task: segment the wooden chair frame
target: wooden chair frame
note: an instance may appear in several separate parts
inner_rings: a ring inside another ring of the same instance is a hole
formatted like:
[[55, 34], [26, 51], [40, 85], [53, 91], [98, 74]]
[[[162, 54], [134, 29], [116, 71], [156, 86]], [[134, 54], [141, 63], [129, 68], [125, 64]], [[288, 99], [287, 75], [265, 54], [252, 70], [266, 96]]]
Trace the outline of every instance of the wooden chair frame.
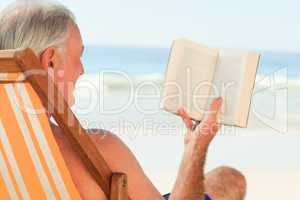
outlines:
[[[52, 115], [62, 130], [76, 150], [86, 167], [103, 191], [108, 200], [130, 200], [127, 193], [127, 179], [126, 174], [118, 172], [114, 173], [111, 170], [89, 135], [81, 126], [78, 120], [69, 107], [66, 101], [60, 97], [60, 94], [58, 88], [48, 77], [46, 71], [42, 67], [38, 58], [31, 49], [26, 49], [22, 50], [14, 50], [0, 51], [0, 73], [23, 73], [25, 76], [25, 81], [28, 81], [38, 95], [47, 111], [53, 111]], [[44, 72], [42, 73], [31, 73], [34, 71]], [[54, 94], [50, 98], [49, 94]], [[67, 122], [72, 122], [71, 125]]]

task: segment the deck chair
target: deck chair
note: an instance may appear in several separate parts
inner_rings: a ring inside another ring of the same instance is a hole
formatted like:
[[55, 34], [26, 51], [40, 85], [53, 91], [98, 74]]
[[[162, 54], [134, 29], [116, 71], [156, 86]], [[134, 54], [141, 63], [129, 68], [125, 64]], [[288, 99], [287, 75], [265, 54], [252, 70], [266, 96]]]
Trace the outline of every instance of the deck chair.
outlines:
[[[31, 199], [35, 200], [52, 199], [72, 200], [81, 199], [80, 195], [73, 182], [52, 132], [47, 114], [51, 112], [53, 117], [77, 151], [87, 168], [106, 195], [107, 199], [114, 200], [125, 200], [130, 199], [127, 194], [127, 181], [126, 174], [111, 171], [89, 136], [81, 126], [79, 122], [64, 100], [59, 99], [59, 94], [57, 86], [49, 87], [53, 83], [46, 77], [46, 71], [42, 69], [38, 59], [30, 48], [23, 50], [14, 50], [0, 51], [0, 200], [11, 199], [15, 200], [22, 199], [27, 200]], [[58, 103], [58, 101], [63, 102], [61, 107]]]

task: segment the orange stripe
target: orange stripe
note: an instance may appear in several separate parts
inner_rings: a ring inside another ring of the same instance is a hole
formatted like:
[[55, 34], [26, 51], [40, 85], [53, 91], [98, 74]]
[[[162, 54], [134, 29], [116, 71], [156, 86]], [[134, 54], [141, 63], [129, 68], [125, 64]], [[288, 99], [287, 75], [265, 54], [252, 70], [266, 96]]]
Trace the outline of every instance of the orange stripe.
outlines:
[[[17, 193], [19, 199], [21, 199], [20, 192], [17, 184], [13, 174], [10, 166], [6, 155], [4, 151], [3, 152], [3, 147], [1, 143], [0, 144], [0, 150], [4, 158], [4, 160], [8, 168], [9, 174], [10, 177], [13, 184], [14, 188]], [[3, 181], [3, 178], [0, 178], [0, 199], [10, 199], [9, 194], [7, 188], [7, 187]]]
[[[17, 87], [15, 83], [13, 86], [19, 102], [23, 116], [27, 125], [29, 129], [30, 134], [34, 145], [40, 159], [43, 169], [45, 172], [50, 184], [52, 189], [55, 194], [55, 196], [58, 200], [60, 197], [60, 196], [56, 187], [54, 181], [52, 177], [48, 166], [46, 162], [40, 146], [34, 133], [34, 131], [32, 127], [32, 125], [28, 116], [28, 115], [32, 113], [27, 113], [24, 107], [29, 105], [25, 105], [20, 95], [21, 95], [18, 91], [16, 87]], [[45, 132], [41, 133], [44, 134], [47, 132]], [[36, 133], [39, 134], [41, 134], [40, 133]], [[33, 105], [35, 105], [34, 103]], [[43, 125], [42, 123], [41, 125]]]
[[29, 196], [33, 199], [45, 199], [46, 197], [40, 182], [38, 176], [26, 145], [21, 131], [19, 127], [7, 95], [4, 88], [4, 84], [0, 84], [0, 94], [1, 100], [0, 113], [0, 117], [3, 123], [4, 129], [5, 127], [6, 132], [10, 132], [7, 135], [15, 157], [21, 173], [25, 183], [28, 190]]
[[8, 194], [7, 188], [3, 181], [1, 175], [0, 177], [0, 199], [3, 200], [8, 200], [10, 199], [9, 192]]
[[[79, 194], [72, 180], [70, 173], [67, 168], [61, 152], [57, 144], [55, 139], [51, 128], [49, 122], [47, 115], [43, 114], [38, 114], [38, 118], [40, 122], [41, 126], [42, 124], [43, 133], [45, 133], [45, 137], [48, 142], [49, 146], [53, 156], [55, 159], [56, 163], [65, 185], [70, 195], [70, 199], [75, 200], [79, 200], [81, 199]], [[26, 84], [26, 89], [35, 108], [40, 110], [43, 108], [40, 100], [37, 94], [36, 94], [31, 86]]]

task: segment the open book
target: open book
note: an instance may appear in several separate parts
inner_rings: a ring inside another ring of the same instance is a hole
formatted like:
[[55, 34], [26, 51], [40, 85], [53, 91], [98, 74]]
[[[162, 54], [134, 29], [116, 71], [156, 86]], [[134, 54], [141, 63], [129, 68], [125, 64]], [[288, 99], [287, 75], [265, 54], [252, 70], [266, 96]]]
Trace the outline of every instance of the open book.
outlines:
[[253, 52], [247, 52], [239, 50], [217, 49], [209, 48], [203, 45], [184, 39], [174, 40], [165, 77], [165, 83], [164, 92], [161, 104], [164, 110], [177, 114], [178, 109], [183, 106], [194, 120], [201, 121], [212, 100], [219, 96], [223, 97], [223, 103], [220, 115], [221, 124], [242, 127], [246, 127], [248, 120], [251, 99], [257, 71], [260, 55]]

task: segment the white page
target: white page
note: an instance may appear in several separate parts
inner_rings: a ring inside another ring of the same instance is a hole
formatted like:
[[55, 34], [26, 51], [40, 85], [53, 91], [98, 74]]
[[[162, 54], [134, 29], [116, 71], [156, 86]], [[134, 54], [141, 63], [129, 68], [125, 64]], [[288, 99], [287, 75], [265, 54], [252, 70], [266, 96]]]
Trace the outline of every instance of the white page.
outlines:
[[176, 40], [173, 45], [166, 76], [166, 83], [164, 91], [163, 106], [164, 109], [171, 112], [176, 113], [179, 107], [184, 106], [192, 118], [199, 120], [201, 120], [202, 116], [207, 104], [207, 97], [211, 91], [209, 86], [213, 79], [218, 55], [217, 51], [208, 48], [186, 40]]
[[220, 117], [222, 124], [235, 125], [237, 112], [238, 112], [238, 107], [242, 88], [245, 77], [245, 74], [247, 58], [248, 53], [243, 51], [226, 49], [219, 51], [219, 57], [215, 72], [213, 83], [213, 87], [211, 91], [211, 96], [208, 102], [211, 102], [214, 97], [222, 96], [224, 100], [223, 103]]

